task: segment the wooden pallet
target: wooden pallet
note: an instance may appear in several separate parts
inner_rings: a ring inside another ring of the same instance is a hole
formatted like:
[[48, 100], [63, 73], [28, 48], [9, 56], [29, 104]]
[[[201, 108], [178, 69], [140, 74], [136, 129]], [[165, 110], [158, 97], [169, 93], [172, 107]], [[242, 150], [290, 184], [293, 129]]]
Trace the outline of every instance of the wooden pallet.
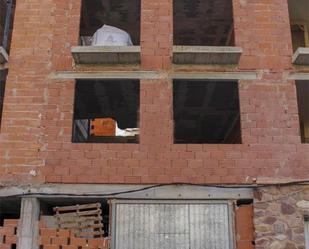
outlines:
[[93, 203], [95, 204], [76, 205], [74, 206], [56, 207], [52, 210], [54, 210], [58, 229], [64, 229], [72, 231], [76, 237], [85, 238], [103, 238], [104, 233], [102, 219], [102, 212], [100, 203]]

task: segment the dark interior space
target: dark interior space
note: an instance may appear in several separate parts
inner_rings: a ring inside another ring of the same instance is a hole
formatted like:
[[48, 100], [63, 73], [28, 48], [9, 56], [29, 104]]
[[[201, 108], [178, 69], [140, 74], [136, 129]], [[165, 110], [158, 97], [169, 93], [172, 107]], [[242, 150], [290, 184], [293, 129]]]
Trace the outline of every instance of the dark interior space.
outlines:
[[52, 210], [56, 207], [65, 207], [70, 206], [90, 204], [99, 203], [101, 204], [101, 209], [102, 213], [101, 213], [103, 224], [104, 233], [104, 237], [110, 236], [109, 235], [109, 231], [110, 209], [109, 204], [107, 199], [99, 198], [88, 198], [86, 197], [82, 198], [69, 197], [65, 198], [41, 198], [40, 200], [41, 212], [41, 219], [45, 219], [46, 223], [48, 227], [46, 228], [56, 228], [57, 226], [56, 220], [54, 216], [56, 214], [54, 210]]
[[6, 197], [4, 198], [0, 198], [0, 226], [3, 226], [3, 223], [5, 219], [18, 219], [20, 218], [20, 214], [21, 202], [20, 198], [10, 197]]
[[299, 1], [292, 0], [288, 0], [289, 14], [291, 27], [292, 43], [294, 52], [295, 51], [300, 47], [309, 47], [309, 0], [297, 0]]
[[296, 24], [292, 25], [291, 24], [292, 41], [293, 47], [293, 51], [295, 51], [300, 47], [304, 47], [306, 46], [305, 41], [305, 34], [303, 26]]
[[0, 128], [1, 126], [2, 115], [4, 99], [5, 90], [6, 78], [7, 74], [7, 70], [0, 70]]
[[0, 46], [2, 46], [6, 49], [7, 53], [10, 49], [10, 47], [12, 32], [14, 15], [15, 7], [15, 0], [0, 0]]
[[234, 36], [233, 13], [232, 0], [174, 0], [174, 45], [208, 46], [234, 46]]
[[[82, 11], [81, 15], [80, 36], [85, 37], [93, 36], [96, 31], [104, 25], [114, 26], [127, 32], [131, 37], [133, 45], [140, 45], [140, 22], [141, 0], [82, 0]], [[81, 45], [87, 45], [86, 43]]]
[[236, 144], [241, 143], [240, 115], [239, 102], [238, 83], [234, 81], [186, 80], [174, 80], [173, 87], [173, 100], [174, 122], [174, 143], [219, 144]]
[[6, 15], [6, 0], [0, 0], [0, 46], [2, 46], [3, 39], [4, 35], [4, 30]]
[[73, 142], [83, 142], [98, 143], [102, 142], [121, 143], [137, 143], [139, 130], [138, 127], [139, 103], [139, 95], [140, 87], [139, 80], [77, 80], [76, 85], [75, 94], [73, 138]]
[[296, 81], [297, 97], [300, 126], [301, 139], [302, 143], [309, 143], [309, 97], [308, 99], [309, 93], [309, 81]]

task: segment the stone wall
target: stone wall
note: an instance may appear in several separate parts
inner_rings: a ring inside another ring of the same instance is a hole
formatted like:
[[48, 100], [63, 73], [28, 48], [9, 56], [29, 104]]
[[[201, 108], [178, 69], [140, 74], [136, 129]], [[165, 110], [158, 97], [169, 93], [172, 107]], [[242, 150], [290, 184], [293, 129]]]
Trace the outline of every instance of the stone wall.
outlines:
[[254, 220], [256, 236], [256, 249], [305, 249], [304, 224], [304, 216], [309, 214], [309, 186], [294, 186], [289, 187], [272, 187], [260, 189], [255, 192], [254, 216]]

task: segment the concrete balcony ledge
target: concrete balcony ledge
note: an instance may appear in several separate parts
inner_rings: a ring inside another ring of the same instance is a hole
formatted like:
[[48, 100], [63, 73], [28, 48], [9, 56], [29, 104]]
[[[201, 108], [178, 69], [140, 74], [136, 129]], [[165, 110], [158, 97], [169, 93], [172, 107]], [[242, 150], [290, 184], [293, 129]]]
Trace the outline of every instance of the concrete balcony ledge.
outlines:
[[300, 65], [302, 65], [309, 66], [309, 47], [307, 48], [303, 47], [299, 47], [294, 54], [292, 58], [292, 60], [293, 64]]
[[8, 62], [8, 55], [6, 51], [3, 47], [0, 47], [0, 64], [4, 64]]
[[240, 57], [243, 51], [240, 47], [216, 46], [174, 46], [173, 51], [173, 63], [176, 64], [218, 64], [216, 65], [225, 64], [239, 64]]
[[74, 60], [76, 64], [136, 64], [140, 63], [140, 46], [77, 46], [71, 48], [71, 52], [73, 56]]

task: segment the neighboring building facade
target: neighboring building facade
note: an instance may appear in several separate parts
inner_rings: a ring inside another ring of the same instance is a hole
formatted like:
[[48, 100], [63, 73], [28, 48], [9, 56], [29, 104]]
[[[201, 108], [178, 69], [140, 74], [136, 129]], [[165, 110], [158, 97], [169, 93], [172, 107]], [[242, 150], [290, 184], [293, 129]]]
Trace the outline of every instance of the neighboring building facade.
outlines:
[[[12, 15], [8, 22], [3, 19], [0, 30], [5, 32], [5, 23], [10, 23], [8, 30], [12, 30], [11, 41], [1, 54], [0, 79], [3, 105], [0, 136], [0, 220], [19, 219], [19, 231], [11, 244], [17, 244], [17, 248], [79, 248], [89, 243], [71, 245], [52, 238], [62, 236], [38, 231], [37, 219], [52, 214], [52, 207], [99, 202], [103, 205], [103, 221], [113, 249], [128, 248], [145, 248], [300, 249], [309, 249], [308, 219], [309, 215], [309, 56], [309, 1], [249, 0], [203, 0], [197, 1], [173, 0], [124, 0], [118, 1], [64, 0], [28, 0], [0, 1], [0, 7], [12, 4]], [[89, 37], [104, 24], [118, 27], [129, 33], [134, 46], [101, 47], [89, 45]]]

